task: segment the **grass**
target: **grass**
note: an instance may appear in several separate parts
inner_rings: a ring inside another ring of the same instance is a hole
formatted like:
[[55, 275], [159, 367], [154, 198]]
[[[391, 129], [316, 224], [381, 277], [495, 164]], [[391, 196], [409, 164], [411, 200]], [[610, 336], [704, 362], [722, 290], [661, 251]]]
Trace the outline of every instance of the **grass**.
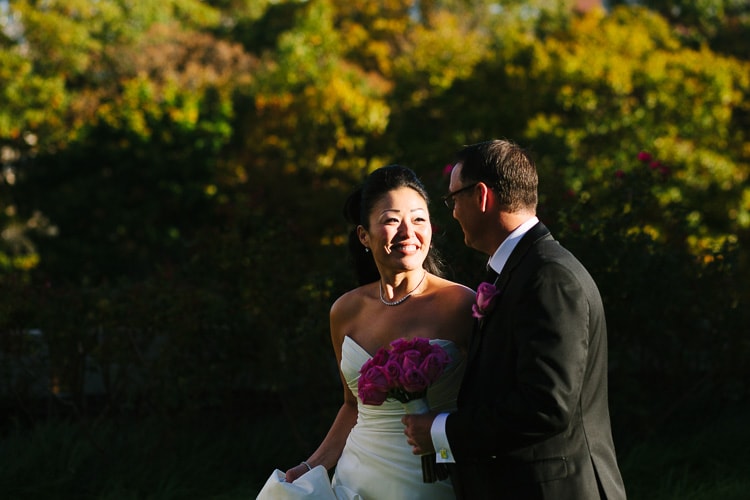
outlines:
[[[172, 500], [183, 499], [247, 500], [254, 497], [275, 467], [284, 468], [299, 461], [315, 444], [315, 438], [303, 443], [290, 432], [288, 418], [264, 417], [252, 422], [213, 416], [164, 420], [152, 418], [94, 423], [89, 422], [47, 421], [30, 428], [10, 424], [0, 441], [0, 496], [6, 500], [67, 499], [127, 500], [132, 499]], [[630, 500], [721, 500], [744, 499], [750, 497], [750, 425], [750, 410], [725, 415], [699, 426], [681, 426], [694, 431], [679, 431], [680, 426], [671, 426], [669, 434], [631, 444], [619, 459]]]
[[646, 439], [627, 450], [619, 460], [629, 498], [648, 500], [747, 500], [750, 495], [750, 410], [736, 410], [710, 421], [701, 423], [676, 422], [665, 436]]
[[17, 426], [0, 441], [0, 497], [6, 500], [65, 499], [127, 500], [132, 499], [211, 499], [222, 500], [254, 498], [276, 463], [280, 467], [291, 460], [286, 454], [296, 447], [290, 437], [285, 435], [277, 418], [245, 424], [223, 418], [207, 417], [202, 419], [174, 420], [166, 421], [155, 418], [119, 422], [111, 421], [102, 423], [46, 422], [25, 430]]

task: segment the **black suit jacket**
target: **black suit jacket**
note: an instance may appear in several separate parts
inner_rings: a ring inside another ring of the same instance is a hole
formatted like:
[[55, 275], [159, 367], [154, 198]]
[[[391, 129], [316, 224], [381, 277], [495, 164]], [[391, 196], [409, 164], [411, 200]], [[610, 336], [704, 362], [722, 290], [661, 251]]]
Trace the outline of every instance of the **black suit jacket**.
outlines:
[[473, 500], [485, 498], [578, 500], [597, 499], [624, 499], [626, 495], [616, 459], [608, 410], [606, 326], [603, 305], [596, 284], [581, 263], [557, 242], [542, 223], [538, 223], [520, 241], [496, 281], [500, 294], [486, 317], [481, 321], [472, 338], [465, 377], [459, 394], [458, 409], [447, 418], [446, 433], [456, 461], [453, 477], [458, 497]]

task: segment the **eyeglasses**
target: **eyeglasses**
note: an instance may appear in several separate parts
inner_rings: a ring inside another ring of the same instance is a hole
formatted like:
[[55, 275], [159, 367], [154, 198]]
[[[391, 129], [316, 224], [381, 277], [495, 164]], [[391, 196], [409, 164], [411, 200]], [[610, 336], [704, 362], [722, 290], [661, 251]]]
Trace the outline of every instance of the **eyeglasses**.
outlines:
[[455, 203], [455, 196], [459, 194], [476, 186], [480, 182], [476, 182], [452, 192], [451, 192], [444, 196], [442, 198], [445, 204], [449, 209], [453, 210]]

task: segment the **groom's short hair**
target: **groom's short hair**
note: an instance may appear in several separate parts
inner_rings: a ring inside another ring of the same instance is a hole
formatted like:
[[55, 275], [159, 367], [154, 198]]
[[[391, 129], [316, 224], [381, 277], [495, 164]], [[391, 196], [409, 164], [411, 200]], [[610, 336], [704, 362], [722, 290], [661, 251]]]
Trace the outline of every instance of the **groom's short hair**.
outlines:
[[457, 162], [462, 162], [461, 178], [466, 181], [483, 182], [496, 193], [505, 210], [514, 212], [525, 209], [535, 211], [538, 201], [538, 176], [535, 163], [529, 152], [511, 141], [497, 139], [466, 146], [456, 154]]

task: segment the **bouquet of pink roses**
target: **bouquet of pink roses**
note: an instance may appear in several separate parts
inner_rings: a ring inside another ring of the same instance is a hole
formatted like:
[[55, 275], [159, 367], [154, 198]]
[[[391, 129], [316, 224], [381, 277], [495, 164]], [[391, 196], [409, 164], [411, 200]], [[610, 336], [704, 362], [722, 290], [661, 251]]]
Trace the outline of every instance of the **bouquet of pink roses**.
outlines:
[[381, 405], [388, 397], [405, 403], [425, 397], [427, 388], [439, 378], [450, 361], [450, 357], [440, 345], [432, 344], [425, 338], [415, 338], [411, 339], [397, 339], [390, 344], [390, 349], [380, 348], [371, 359], [364, 363], [360, 370], [360, 377], [358, 381], [358, 394], [363, 403], [371, 405]]
[[[358, 394], [364, 404], [381, 405], [388, 397], [401, 402], [408, 413], [425, 413], [430, 410], [425, 397], [428, 388], [439, 378], [452, 359], [440, 345], [430, 343], [427, 338], [414, 338], [412, 339], [398, 339], [391, 343], [389, 349], [380, 348], [371, 359], [364, 363], [360, 370], [360, 377], [358, 381]], [[433, 453], [421, 456], [424, 483], [429, 483], [448, 478], [447, 469], [436, 466]]]

